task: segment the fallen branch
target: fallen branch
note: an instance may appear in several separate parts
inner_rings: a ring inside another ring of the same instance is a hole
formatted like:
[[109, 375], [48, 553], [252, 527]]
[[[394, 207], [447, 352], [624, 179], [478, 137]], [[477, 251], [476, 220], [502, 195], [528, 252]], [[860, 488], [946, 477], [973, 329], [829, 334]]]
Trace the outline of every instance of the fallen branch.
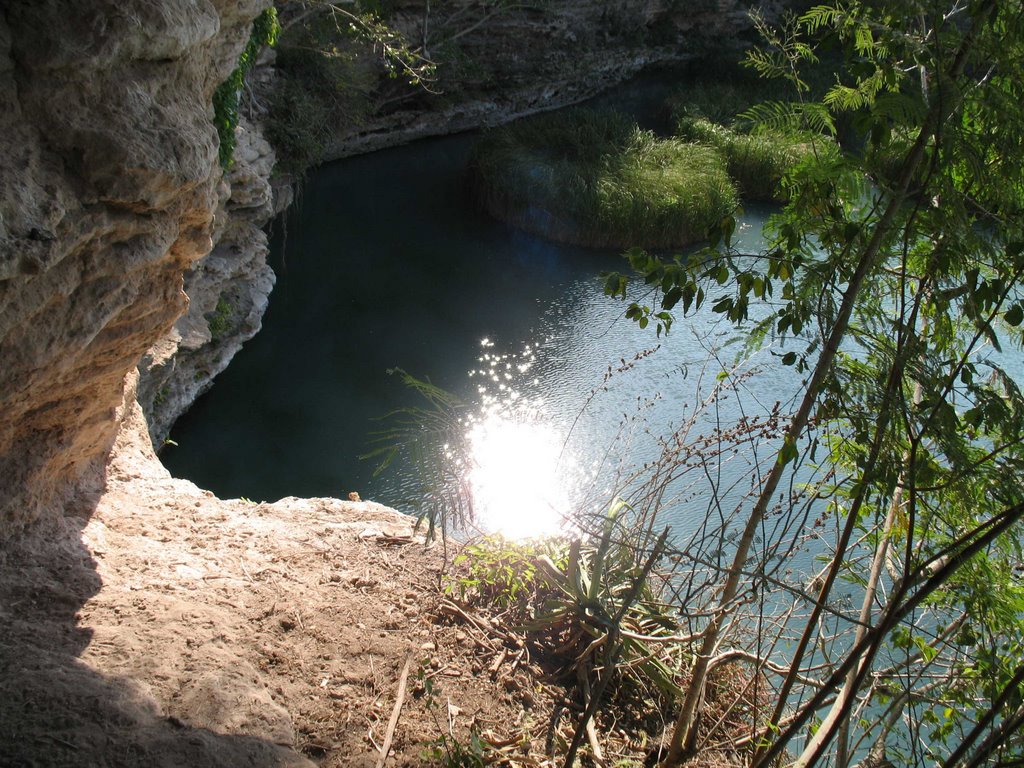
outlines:
[[460, 618], [470, 627], [480, 632], [483, 636], [483, 641], [470, 634], [477, 644], [481, 644], [486, 648], [493, 653], [497, 653], [498, 649], [490, 641], [488, 635], [493, 633], [493, 628], [489, 626], [486, 627], [482, 626], [481, 621], [473, 617], [451, 601], [443, 600], [439, 605], [441, 612], [446, 613], [451, 616]]

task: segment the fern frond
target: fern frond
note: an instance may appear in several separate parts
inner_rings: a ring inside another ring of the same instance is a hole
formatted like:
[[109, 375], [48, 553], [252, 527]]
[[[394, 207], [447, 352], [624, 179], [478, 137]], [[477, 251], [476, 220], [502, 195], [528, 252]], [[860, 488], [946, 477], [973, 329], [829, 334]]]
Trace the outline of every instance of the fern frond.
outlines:
[[740, 118], [763, 130], [774, 130], [786, 132], [799, 130], [801, 126], [794, 103], [790, 102], [769, 101], [760, 103], [741, 113]]
[[790, 72], [785, 60], [777, 51], [770, 51], [754, 48], [747, 52], [744, 64], [755, 70], [760, 77], [767, 79], [774, 79], [788, 77]]
[[851, 111], [860, 109], [868, 105], [869, 101], [866, 95], [858, 88], [841, 84], [836, 84], [824, 95], [824, 103], [831, 109], [838, 111]]
[[805, 129], [821, 134], [826, 134], [832, 137], [836, 136], [836, 126], [832, 114], [825, 104], [815, 102], [811, 102], [798, 105], [798, 112], [802, 118]]
[[854, 34], [854, 43], [855, 49], [859, 53], [866, 56], [870, 56], [875, 49], [875, 40], [871, 30], [868, 26], [861, 24], [856, 27]]
[[740, 115], [741, 119], [750, 123], [759, 131], [776, 131], [788, 133], [809, 131], [820, 134], [835, 135], [836, 127], [831, 113], [826, 105], [814, 102], [807, 103], [770, 101], [756, 105]]
[[835, 26], [838, 20], [844, 12], [839, 6], [833, 6], [819, 5], [811, 8], [800, 17], [799, 22], [802, 27], [810, 34], [816, 34], [824, 27], [831, 26]]

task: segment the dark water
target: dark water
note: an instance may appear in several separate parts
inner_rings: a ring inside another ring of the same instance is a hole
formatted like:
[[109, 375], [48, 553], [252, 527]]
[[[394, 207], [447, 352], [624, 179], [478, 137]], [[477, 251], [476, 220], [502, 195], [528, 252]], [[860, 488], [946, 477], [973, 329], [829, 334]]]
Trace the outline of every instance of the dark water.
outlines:
[[462, 137], [412, 145], [327, 166], [310, 179], [288, 221], [286, 240], [279, 228], [273, 252], [278, 281], [260, 334], [248, 344], [214, 386], [176, 426], [173, 436], [180, 446], [163, 457], [171, 470], [219, 493], [269, 500], [285, 495], [314, 495], [366, 488], [372, 467], [353, 458], [366, 451], [370, 417], [383, 416], [407, 395], [399, 381], [386, 370], [397, 365], [446, 389], [466, 391], [465, 374], [475, 366], [482, 338], [527, 340], [539, 315], [579, 279], [619, 264], [616, 255], [573, 252], [515, 234], [474, 211], [462, 198], [461, 169], [472, 138]]
[[[548, 504], [561, 508], [586, 496], [610, 493], [634, 467], [658, 457], [658, 437], [684, 424], [713, 385], [717, 373], [734, 362], [735, 346], [713, 356], [734, 335], [707, 312], [677, 324], [667, 340], [622, 318], [623, 304], [602, 296], [600, 272], [626, 268], [619, 254], [552, 244], [510, 229], [475, 210], [464, 194], [463, 169], [475, 135], [428, 140], [324, 166], [312, 175], [285, 221], [276, 224], [271, 257], [278, 279], [261, 332], [172, 430], [177, 445], [161, 454], [169, 469], [222, 496], [272, 500], [285, 496], [345, 495], [349, 490], [388, 504], [398, 504], [401, 475], [373, 478], [374, 463], [360, 460], [385, 414], [416, 399], [388, 369], [397, 367], [504, 415], [497, 425], [480, 415], [491, 470], [486, 493], [499, 508], [536, 485]], [[702, 426], [762, 411], [791, 396], [800, 383], [766, 353], [748, 364], [764, 366], [739, 392], [715, 404]], [[765, 211], [750, 209], [739, 234], [755, 248]], [[669, 512], [678, 524], [707, 516], [706, 501]], [[751, 467], [725, 468], [739, 480]], [[557, 476], [545, 481], [536, 475], [554, 471]]]

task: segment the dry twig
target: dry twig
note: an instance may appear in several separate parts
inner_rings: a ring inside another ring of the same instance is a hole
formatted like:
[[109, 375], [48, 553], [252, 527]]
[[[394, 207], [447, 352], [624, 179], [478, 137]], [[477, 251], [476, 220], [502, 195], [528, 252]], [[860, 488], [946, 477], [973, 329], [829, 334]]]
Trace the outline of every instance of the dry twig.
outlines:
[[408, 678], [413, 658], [411, 652], [407, 657], [400, 677], [395, 704], [387, 728], [379, 759], [376, 764], [376, 768], [383, 768], [391, 748], [392, 741], [404, 701]]

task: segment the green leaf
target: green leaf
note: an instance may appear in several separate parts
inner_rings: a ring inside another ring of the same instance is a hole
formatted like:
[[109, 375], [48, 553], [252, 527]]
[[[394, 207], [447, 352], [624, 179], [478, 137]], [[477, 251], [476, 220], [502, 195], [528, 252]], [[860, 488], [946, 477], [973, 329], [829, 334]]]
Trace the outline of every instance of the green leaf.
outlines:
[[1019, 326], [1024, 320], [1024, 308], [1019, 304], [1015, 304], [1005, 313], [1004, 318], [1007, 323], [1012, 326], [1015, 327]]
[[730, 247], [736, 224], [736, 218], [730, 215], [723, 218], [720, 223], [720, 226], [722, 234], [726, 247]]
[[791, 436], [787, 436], [781, 449], [778, 455], [778, 463], [785, 465], [797, 459], [799, 454], [795, 441]]

